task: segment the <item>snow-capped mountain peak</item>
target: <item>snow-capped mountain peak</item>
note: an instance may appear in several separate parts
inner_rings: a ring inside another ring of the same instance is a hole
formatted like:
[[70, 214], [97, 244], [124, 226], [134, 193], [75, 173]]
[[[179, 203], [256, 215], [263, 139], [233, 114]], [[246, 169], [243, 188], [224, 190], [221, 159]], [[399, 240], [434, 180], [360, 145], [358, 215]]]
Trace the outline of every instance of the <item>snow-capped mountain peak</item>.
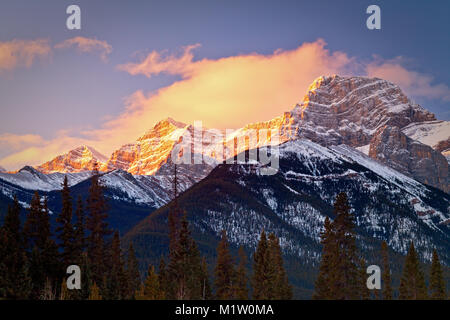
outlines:
[[[326, 147], [344, 144], [363, 151], [371, 157], [391, 166], [409, 176], [446, 191], [450, 190], [448, 183], [448, 162], [442, 153], [450, 154], [450, 141], [449, 122], [436, 120], [435, 115], [411, 101], [397, 85], [383, 79], [362, 77], [344, 77], [334, 75], [319, 77], [313, 81], [302, 101], [294, 106], [291, 110], [269, 121], [249, 124], [235, 131], [229, 136], [217, 139], [205, 128], [200, 129], [201, 135], [194, 136], [194, 127], [169, 117], [157, 123], [134, 142], [122, 146], [107, 159], [92, 148], [85, 146], [79, 147], [36, 168], [43, 173], [61, 172], [79, 172], [92, 170], [95, 161], [99, 164], [99, 169], [104, 172], [119, 169], [126, 171], [134, 175], [154, 175], [170, 160], [175, 147], [181, 146], [180, 153], [190, 149], [198, 157], [212, 159], [212, 166], [234, 156], [246, 150], [296, 139], [307, 139]], [[270, 139], [261, 134], [261, 130], [271, 131]], [[199, 145], [203, 146], [201, 150], [191, 148]], [[233, 145], [235, 141], [239, 141], [239, 145]], [[421, 141], [423, 145], [416, 144]]]
[[[329, 77], [321, 76], [312, 83], [302, 102], [298, 104], [289, 112], [270, 121], [253, 124], [240, 131], [244, 134], [247, 129], [267, 128], [277, 131], [280, 142], [305, 138], [324, 146], [335, 146], [343, 144], [366, 151], [371, 157], [394, 167], [403, 173], [428, 184], [448, 192], [450, 188], [448, 184], [448, 163], [441, 152], [446, 152], [450, 147], [450, 133], [448, 123], [436, 121], [435, 115], [410, 100], [397, 85], [383, 79], [362, 77], [342, 77], [334, 75]], [[424, 134], [423, 130], [417, 130], [418, 127], [422, 129], [427, 128], [428, 134]]]
[[106, 170], [120, 169], [136, 175], [154, 175], [163, 165], [167, 163], [176, 144], [180, 142], [188, 132], [192, 137], [193, 126], [176, 121], [171, 118], [168, 118], [159, 122], [142, 136], [137, 139], [134, 143], [124, 145], [112, 154], [106, 165]]
[[56, 157], [52, 160], [41, 165], [36, 168], [43, 173], [72, 173], [88, 171], [92, 171], [97, 163], [99, 168], [102, 167], [107, 160], [107, 158], [93, 148], [85, 145], [84, 145], [72, 150], [65, 154]]

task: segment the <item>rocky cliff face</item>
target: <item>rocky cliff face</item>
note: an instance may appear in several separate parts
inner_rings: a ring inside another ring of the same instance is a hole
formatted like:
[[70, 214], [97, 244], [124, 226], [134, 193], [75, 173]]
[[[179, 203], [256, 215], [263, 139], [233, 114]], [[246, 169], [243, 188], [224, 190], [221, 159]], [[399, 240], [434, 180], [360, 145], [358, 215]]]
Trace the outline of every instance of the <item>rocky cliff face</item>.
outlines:
[[386, 125], [379, 129], [375, 134], [370, 144], [369, 156], [386, 164], [398, 171], [413, 177], [424, 183], [441, 189], [446, 192], [450, 191], [448, 180], [449, 173], [448, 170], [448, 163], [446, 159], [442, 154], [428, 146], [408, 137], [397, 127]]
[[106, 165], [106, 170], [121, 169], [127, 171], [133, 174], [141, 174], [150, 175], [155, 173], [167, 160], [175, 144], [186, 130], [187, 125], [169, 118], [158, 123], [144, 135], [137, 139], [135, 143], [128, 144], [123, 146], [112, 154]]
[[104, 162], [108, 159], [107, 158], [94, 149], [90, 147], [86, 146], [81, 146], [81, 147], [74, 149], [63, 155], [61, 155], [48, 162], [47, 162], [36, 168], [41, 172], [48, 174], [57, 172], [64, 173], [72, 173], [88, 171], [92, 171], [97, 163], [99, 169], [104, 166]]
[[399, 87], [387, 81], [375, 78], [353, 77], [340, 77], [335, 75], [328, 77], [320, 77], [313, 82], [302, 102], [296, 105], [293, 110], [272, 121], [250, 125], [254, 128], [279, 127], [279, 136], [281, 141], [305, 138], [325, 146], [344, 144], [355, 148], [370, 149], [370, 156], [395, 168], [423, 182], [446, 191], [450, 190], [448, 179], [448, 163], [440, 152], [448, 149], [450, 136], [450, 122], [436, 120], [435, 115], [409, 100]]
[[[182, 163], [184, 156], [189, 158], [186, 164], [199, 164], [191, 167], [191, 172], [206, 172], [204, 176], [216, 165], [216, 161], [205, 162], [204, 160], [208, 153], [208, 148], [216, 141], [207, 137], [209, 135], [206, 129], [200, 128], [194, 129], [193, 125], [187, 125], [169, 118], [158, 123], [144, 135], [137, 139], [135, 143], [124, 145], [118, 150], [114, 152], [106, 164], [106, 170], [121, 169], [133, 174], [138, 175], [168, 174], [173, 172], [171, 168], [171, 160], [174, 153]], [[199, 159], [194, 163], [195, 156]], [[188, 169], [184, 165], [182, 169]]]
[[395, 126], [402, 128], [412, 123], [435, 120], [435, 116], [420, 106], [411, 102], [403, 93], [399, 87], [387, 81], [375, 78], [353, 77], [340, 77], [335, 75], [330, 77], [320, 77], [313, 82], [301, 103], [296, 105], [290, 113], [284, 116], [288, 121], [284, 126], [290, 137], [299, 136], [310, 139], [323, 145], [330, 145], [345, 144], [355, 147], [359, 147], [369, 144], [376, 130], [385, 125]]

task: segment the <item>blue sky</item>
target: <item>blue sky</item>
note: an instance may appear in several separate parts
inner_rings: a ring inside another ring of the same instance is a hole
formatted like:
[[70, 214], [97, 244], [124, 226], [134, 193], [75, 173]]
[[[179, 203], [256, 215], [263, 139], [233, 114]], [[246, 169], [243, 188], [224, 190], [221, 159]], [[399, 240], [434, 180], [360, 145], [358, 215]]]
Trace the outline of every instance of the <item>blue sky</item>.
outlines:
[[[415, 94], [416, 87], [403, 88], [414, 100], [433, 112], [441, 119], [450, 120], [448, 89], [450, 85], [450, 18], [450, 1], [363, 1], [299, 1], [208, 0], [174, 1], [74, 1], [48, 0], [32, 1], [15, 0], [2, 3], [0, 13], [0, 44], [18, 40], [46, 39], [52, 51], [44, 56], [35, 58], [30, 66], [20, 65], [2, 72], [0, 59], [0, 103], [2, 116], [0, 120], [0, 159], [29, 147], [40, 148], [39, 143], [48, 146], [57, 135], [69, 135], [74, 138], [82, 137], [82, 133], [104, 127], [105, 123], [122, 115], [131, 96], [140, 91], [146, 97], [188, 76], [182, 72], [163, 72], [149, 76], [141, 73], [133, 74], [119, 70], [118, 65], [141, 61], [151, 52], [158, 52], [164, 55], [182, 55], [184, 45], [202, 44], [193, 51], [193, 62], [253, 54], [270, 55], [276, 50], [294, 50], [303, 44], [323, 39], [330, 54], [340, 51], [355, 60], [355, 64], [368, 64], [374, 61], [392, 61], [418, 76], [425, 75], [428, 80], [424, 85], [429, 87], [421, 93]], [[55, 50], [54, 45], [78, 36], [107, 42], [113, 49], [104, 62], [96, 52], [80, 53], [74, 47]], [[82, 30], [66, 30], [66, 7], [71, 4], [78, 4], [82, 11]], [[371, 3], [381, 7], [382, 30], [368, 30], [364, 24], [368, 15], [364, 12]], [[14, 147], [7, 140], [9, 136], [34, 135], [35, 139]], [[273, 114], [280, 114], [290, 107], [277, 105]], [[244, 123], [263, 119], [245, 114]], [[154, 119], [146, 119], [148, 129], [156, 120], [160, 113], [156, 112]], [[299, 85], [298, 100], [304, 96], [306, 90]]]

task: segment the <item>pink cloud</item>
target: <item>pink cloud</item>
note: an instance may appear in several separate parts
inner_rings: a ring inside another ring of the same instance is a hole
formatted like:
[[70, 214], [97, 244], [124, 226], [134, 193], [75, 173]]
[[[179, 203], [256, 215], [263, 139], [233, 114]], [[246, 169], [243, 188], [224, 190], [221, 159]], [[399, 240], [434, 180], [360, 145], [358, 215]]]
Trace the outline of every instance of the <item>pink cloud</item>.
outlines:
[[107, 57], [112, 51], [112, 46], [105, 41], [83, 37], [78, 36], [64, 41], [54, 46], [57, 49], [66, 49], [75, 46], [78, 51], [82, 53], [98, 53], [103, 62], [107, 62]]
[[149, 78], [153, 75], [157, 75], [161, 73], [165, 73], [175, 75], [180, 75], [187, 76], [194, 69], [192, 60], [194, 56], [192, 51], [200, 46], [200, 43], [183, 47], [181, 56], [177, 56], [173, 54], [169, 55], [165, 55], [166, 52], [161, 52], [153, 51], [147, 55], [147, 57], [142, 61], [134, 63], [129, 63], [116, 67], [120, 70], [125, 71], [133, 75], [143, 74]]
[[17, 39], [7, 42], [0, 42], [0, 72], [7, 70], [11, 70], [17, 67], [30, 67], [37, 58], [45, 58], [51, 54], [51, 48], [48, 40], [44, 39], [32, 40], [18, 40]]
[[367, 75], [370, 77], [376, 77], [388, 80], [398, 85], [409, 95], [419, 97], [424, 97], [432, 99], [438, 99], [446, 101], [450, 101], [450, 87], [444, 84], [435, 84], [434, 78], [430, 75], [406, 69], [402, 64], [403, 60], [400, 56], [398, 58], [386, 61], [381, 61], [378, 57], [376, 61], [369, 63], [366, 67]]

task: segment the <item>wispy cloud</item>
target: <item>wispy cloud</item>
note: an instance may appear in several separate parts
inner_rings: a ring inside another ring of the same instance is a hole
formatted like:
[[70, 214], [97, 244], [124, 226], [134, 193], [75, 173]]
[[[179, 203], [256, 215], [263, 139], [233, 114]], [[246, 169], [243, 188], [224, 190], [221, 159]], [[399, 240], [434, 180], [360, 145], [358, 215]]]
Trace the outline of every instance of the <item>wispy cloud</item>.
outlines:
[[47, 39], [27, 40], [18, 40], [16, 39], [8, 42], [0, 42], [0, 72], [7, 70], [11, 70], [17, 67], [30, 67], [37, 58], [43, 58], [48, 57], [51, 53], [51, 48]]
[[192, 51], [200, 46], [200, 43], [183, 47], [182, 54], [178, 56], [175, 54], [166, 55], [167, 52], [161, 52], [153, 51], [142, 61], [134, 63], [129, 63], [117, 66], [119, 70], [125, 71], [133, 75], [143, 74], [149, 78], [153, 75], [164, 73], [175, 75], [181, 75], [186, 76], [194, 70], [192, 61], [194, 57]]
[[107, 62], [108, 56], [112, 51], [112, 46], [105, 41], [89, 38], [78, 36], [64, 41], [54, 46], [57, 49], [65, 49], [73, 47], [76, 47], [77, 51], [83, 53], [98, 53], [103, 62]]
[[369, 63], [366, 68], [367, 74], [370, 77], [376, 77], [388, 80], [398, 85], [409, 95], [419, 97], [423, 97], [431, 99], [436, 99], [446, 101], [450, 101], [450, 88], [448, 85], [440, 83], [435, 83], [434, 77], [430, 75], [410, 70], [403, 66], [404, 60], [401, 56], [391, 60], [385, 61], [376, 56], [376, 61]]

